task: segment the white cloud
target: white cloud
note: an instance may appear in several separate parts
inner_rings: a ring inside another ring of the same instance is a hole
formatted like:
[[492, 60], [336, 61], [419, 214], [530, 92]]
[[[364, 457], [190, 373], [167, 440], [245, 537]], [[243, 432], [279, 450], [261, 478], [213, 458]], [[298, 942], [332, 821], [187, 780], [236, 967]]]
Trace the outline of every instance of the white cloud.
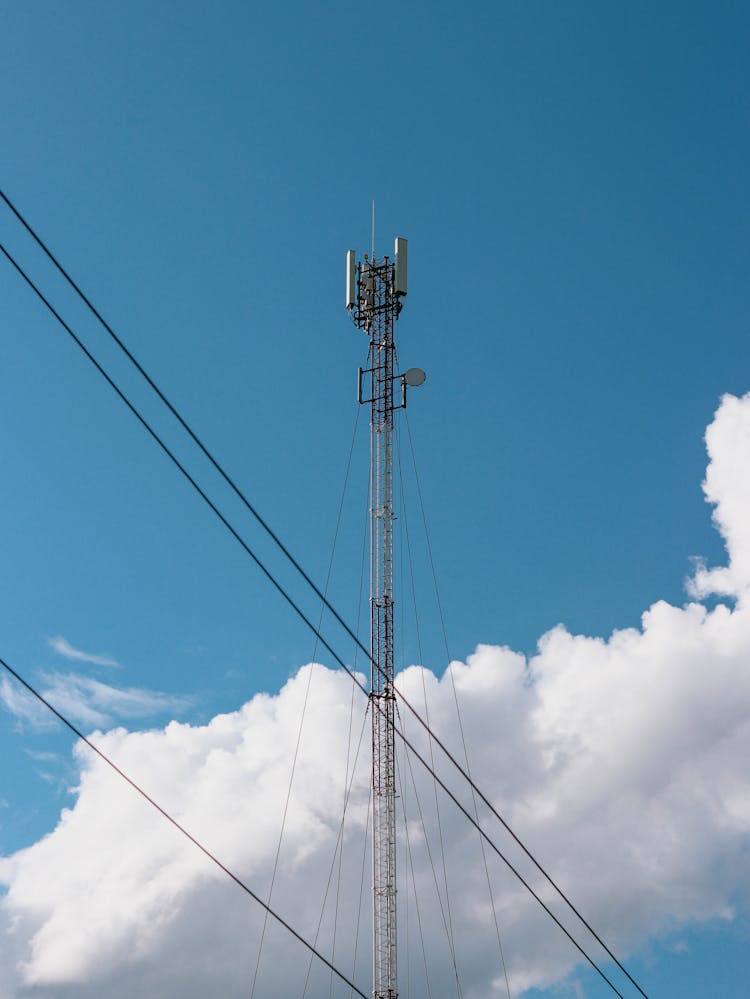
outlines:
[[69, 660], [89, 663], [95, 665], [107, 667], [118, 667], [119, 663], [114, 659], [108, 656], [88, 653], [76, 648], [62, 636], [55, 636], [48, 639], [48, 643], [52, 649], [60, 655]]
[[42, 673], [44, 685], [41, 694], [63, 714], [70, 719], [89, 729], [109, 726], [119, 719], [141, 719], [167, 712], [178, 714], [183, 713], [191, 703], [190, 699], [141, 688], [126, 688], [112, 685], [75, 673]]
[[[735, 598], [731, 607], [656, 603], [644, 614], [641, 628], [616, 632], [607, 640], [571, 634], [561, 626], [544, 635], [529, 662], [507, 648], [484, 646], [453, 668], [476, 779], [601, 933], [623, 955], [633, 954], [643, 943], [708, 920], [729, 920], [749, 907], [750, 877], [746, 859], [750, 822], [750, 600], [750, 537], [745, 522], [750, 472], [750, 400], [725, 397], [707, 434], [710, 459], [705, 488], [730, 555], [726, 569], [698, 570], [694, 592], [720, 592]], [[0, 992], [11, 999], [88, 999], [95, 996], [248, 996], [261, 917], [257, 907], [84, 748], [75, 749], [81, 777], [75, 804], [46, 838], [0, 862], [0, 879], [8, 888], [0, 907]], [[119, 729], [95, 736], [102, 748], [223, 860], [261, 893], [267, 886], [305, 689], [311, 677], [310, 700], [274, 904], [304, 934], [314, 936], [340, 815], [349, 724], [350, 682], [343, 674], [308, 665], [275, 696], [257, 695], [248, 704], [201, 727], [173, 722], [161, 731], [129, 732]], [[447, 802], [441, 812], [459, 964], [466, 999], [504, 995], [476, 835]], [[496, 860], [491, 858], [492, 883], [515, 993], [561, 981], [578, 963], [569, 944]], [[412, 849], [434, 999], [454, 994], [434, 886], [410, 782], [401, 762], [402, 798], [413, 835]], [[368, 792], [368, 761], [360, 758], [347, 822], [336, 955], [345, 970], [351, 970]], [[270, 929], [256, 995], [274, 999], [302, 993], [306, 958], [281, 930]], [[459, 746], [450, 678], [425, 674], [432, 722], [454, 748]], [[410, 902], [400, 916], [404, 939], [408, 917], [410, 950], [403, 950], [400, 973], [422, 992], [416, 914]], [[432, 787], [416, 763], [414, 771], [433, 853], [437, 855]], [[539, 878], [488, 816], [482, 823], [537, 886]], [[418, 707], [422, 703], [422, 670], [414, 666], [400, 675], [399, 686]], [[357, 980], [367, 993], [369, 904], [365, 901]], [[328, 997], [328, 976], [316, 968], [307, 996]], [[85, 689], [90, 711], [108, 713], [107, 696]], [[410, 898], [408, 865], [402, 856], [399, 898]], [[331, 953], [330, 911], [318, 939], [323, 952]], [[354, 742], [359, 733], [365, 703], [357, 697]], [[421, 733], [402, 711], [407, 730], [420, 745]], [[579, 995], [580, 985], [570, 978], [569, 992]], [[565, 910], [545, 891], [556, 913]]]
[[54, 727], [55, 723], [47, 709], [34, 697], [3, 674], [0, 678], [0, 701], [5, 709], [15, 717], [18, 728], [44, 729]]
[[729, 566], [710, 569], [700, 567], [692, 583], [692, 591], [698, 597], [716, 593], [744, 599], [750, 590], [750, 518], [747, 514], [750, 506], [750, 394], [740, 398], [725, 394], [714, 420], [706, 431], [706, 443], [710, 460], [703, 488], [707, 501], [716, 506], [712, 518], [725, 541], [729, 558]]
[[[183, 713], [192, 703], [190, 698], [171, 695], [141, 688], [129, 688], [114, 686], [80, 674], [42, 671], [37, 688], [42, 696], [72, 722], [87, 729], [108, 727], [120, 720], [150, 718], [160, 714], [170, 713], [174, 715]], [[15, 717], [20, 726], [35, 730], [50, 728], [58, 724], [47, 708], [31, 694], [3, 675], [0, 679], [0, 703]]]

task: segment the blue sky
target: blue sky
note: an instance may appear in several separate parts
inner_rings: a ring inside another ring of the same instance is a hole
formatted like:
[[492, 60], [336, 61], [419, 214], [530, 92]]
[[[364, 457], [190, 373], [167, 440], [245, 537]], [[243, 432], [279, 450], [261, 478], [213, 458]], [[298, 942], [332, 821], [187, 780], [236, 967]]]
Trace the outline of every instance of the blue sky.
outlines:
[[[410, 240], [410, 292], [399, 330], [402, 365], [425, 367], [429, 381], [410, 400], [409, 414], [453, 657], [464, 659], [482, 642], [533, 654], [538, 638], [555, 625], [596, 637], [639, 624], [642, 612], [659, 598], [681, 606], [694, 555], [719, 564], [727, 560], [700, 488], [707, 461], [703, 436], [723, 394], [750, 391], [747, 355], [748, 10], [740, 3], [504, 3], [355, 6], [135, 3], [117, 10], [81, 1], [74, 5], [6, 5], [0, 14], [1, 184], [317, 580], [324, 580], [357, 407], [353, 379], [366, 345], [343, 311], [344, 251], [369, 249], [371, 201], [376, 201], [376, 251], [389, 252], [395, 234]], [[179, 718], [201, 724], [263, 691], [274, 693], [313, 655], [313, 641], [12, 272], [0, 267], [0, 449], [3, 465], [0, 596], [3, 657], [35, 679], [85, 668], [87, 680], [158, 692], [167, 700], [106, 717], [134, 728]], [[27, 846], [54, 826], [75, 775], [65, 735], [37, 732], [7, 714], [1, 723], [0, 853]], [[316, 608], [205, 463], [197, 458], [5, 209], [0, 235], [310, 611]], [[687, 948], [649, 942], [639, 965], [656, 995], [704, 996], [722, 971], [724, 999], [742, 995], [747, 909], [733, 923], [692, 928]], [[366, 421], [363, 413], [331, 585], [334, 604], [355, 620], [366, 485]], [[445, 660], [423, 547], [416, 560], [425, 664], [440, 672]], [[57, 637], [119, 665], [75, 662], [54, 649]], [[419, 661], [413, 627], [404, 631], [403, 663]]]

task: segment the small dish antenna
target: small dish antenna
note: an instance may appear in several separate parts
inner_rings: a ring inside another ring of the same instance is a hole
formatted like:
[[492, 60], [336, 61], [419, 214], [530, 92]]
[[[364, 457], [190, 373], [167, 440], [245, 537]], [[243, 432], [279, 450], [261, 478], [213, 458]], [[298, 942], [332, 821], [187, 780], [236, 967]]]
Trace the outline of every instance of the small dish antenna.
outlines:
[[406, 385], [410, 387], [419, 387], [426, 381], [426, 374], [421, 368], [412, 367], [404, 373], [403, 378]]

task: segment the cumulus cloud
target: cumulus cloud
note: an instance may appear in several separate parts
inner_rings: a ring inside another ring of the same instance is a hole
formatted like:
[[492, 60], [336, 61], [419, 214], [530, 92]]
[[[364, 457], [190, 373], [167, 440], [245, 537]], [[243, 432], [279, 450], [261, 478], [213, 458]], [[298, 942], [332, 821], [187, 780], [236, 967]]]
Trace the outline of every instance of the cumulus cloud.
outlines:
[[107, 667], [118, 667], [119, 663], [114, 659], [108, 656], [89, 653], [76, 648], [67, 640], [62, 636], [55, 636], [47, 640], [52, 649], [60, 655], [69, 660], [83, 662], [95, 665]]
[[746, 513], [750, 508], [750, 407], [748, 394], [741, 398], [725, 395], [714, 420], [706, 431], [706, 444], [710, 460], [703, 486], [704, 493], [708, 502], [714, 505], [713, 519], [725, 542], [729, 558], [727, 566], [709, 569], [701, 565], [692, 582], [692, 592], [698, 597], [717, 594], [744, 599], [750, 589], [750, 519]]
[[[562, 625], [544, 635], [530, 660], [504, 647], [482, 646], [440, 678], [416, 665], [399, 675], [398, 687], [420, 708], [426, 688], [432, 725], [461, 756], [452, 684], [456, 685], [475, 779], [608, 942], [623, 955], [682, 928], [747, 912], [750, 880], [746, 859], [750, 822], [750, 669], [750, 532], [746, 522], [750, 476], [750, 397], [724, 399], [706, 436], [710, 460], [704, 490], [729, 551], [727, 567], [697, 569], [692, 595], [724, 594], [730, 605], [656, 603], [645, 612], [640, 627], [616, 631], [607, 639], [570, 634]], [[74, 804], [45, 839], [0, 861], [0, 880], [7, 888], [0, 907], [0, 987], [10, 999], [84, 999], [95, 996], [248, 996], [262, 919], [258, 907], [84, 748], [74, 750], [81, 778]], [[267, 890], [306, 691], [309, 698], [273, 905], [349, 972], [368, 993], [369, 875], [363, 844], [367, 827], [369, 770], [364, 750], [354, 761], [364, 718], [364, 700], [353, 700], [346, 675], [308, 664], [275, 695], [258, 695], [242, 707], [198, 727], [174, 722], [159, 730], [98, 732], [96, 742], [255, 890]], [[431, 995], [439, 999], [455, 994], [443, 925], [454, 927], [457, 963], [466, 999], [505, 995], [478, 836], [447, 801], [439, 814], [452, 904], [448, 919], [441, 871], [433, 877], [430, 861], [440, 855], [433, 790], [422, 769], [399, 754], [400, 799], [410, 837], [400, 831], [401, 978], [426, 995], [419, 931], [424, 936]], [[560, 982], [576, 968], [577, 954], [494, 856], [488, 854], [491, 884], [514, 994]], [[256, 995], [277, 998], [302, 994], [308, 961], [299, 946], [272, 925], [267, 936]], [[576, 925], [494, 821], [480, 810], [482, 824], [573, 930]], [[314, 965], [306, 995], [313, 999], [329, 995], [328, 974]], [[353, 781], [341, 852], [334, 862], [348, 771]], [[403, 725], [421, 747], [424, 736], [402, 711]], [[441, 762], [440, 771], [457, 791], [461, 785]]]
[[[256, 905], [83, 746], [75, 751], [82, 773], [75, 807], [64, 812], [55, 831], [39, 843], [0, 862], [0, 880], [8, 886], [4, 902], [6, 958], [17, 968], [19, 995], [167, 995], [246, 994], [254, 956], [250, 942], [258, 937], [260, 914]], [[202, 728], [172, 721], [164, 730], [130, 733], [120, 728], [94, 737], [97, 744], [228, 865], [263, 891], [268, 882], [278, 831], [281, 802], [286, 790], [309, 671], [307, 666], [275, 697], [259, 695], [237, 712], [218, 716]], [[308, 738], [298, 761], [296, 792], [291, 801], [281, 880], [291, 876], [297, 887], [280, 885], [277, 904], [309, 931], [317, 916], [331, 829], [338, 828], [345, 780], [343, 768], [330, 762], [345, 759], [351, 695], [342, 675], [317, 667], [307, 711]], [[269, 959], [259, 994], [267, 995], [268, 978], [277, 980], [282, 993], [289, 949], [304, 980], [304, 958], [273, 927], [268, 935]], [[365, 827], [368, 767], [361, 756], [346, 837]], [[355, 856], [350, 850], [343, 872], [348, 877]], [[363, 727], [360, 717], [353, 745]]]

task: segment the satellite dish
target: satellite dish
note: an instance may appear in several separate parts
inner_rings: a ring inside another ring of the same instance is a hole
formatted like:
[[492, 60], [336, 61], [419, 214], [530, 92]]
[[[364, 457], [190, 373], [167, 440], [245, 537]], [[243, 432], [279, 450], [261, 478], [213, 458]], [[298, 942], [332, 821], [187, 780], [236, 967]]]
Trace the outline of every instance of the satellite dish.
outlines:
[[404, 373], [403, 378], [406, 385], [410, 387], [419, 387], [426, 381], [426, 373], [420, 368], [413, 367], [409, 369]]

